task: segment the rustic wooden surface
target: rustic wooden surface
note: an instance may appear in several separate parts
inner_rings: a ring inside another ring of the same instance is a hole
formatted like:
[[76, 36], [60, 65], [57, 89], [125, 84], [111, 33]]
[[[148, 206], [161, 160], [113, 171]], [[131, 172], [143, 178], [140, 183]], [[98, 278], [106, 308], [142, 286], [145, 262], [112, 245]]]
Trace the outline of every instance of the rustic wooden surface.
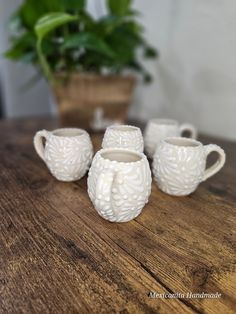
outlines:
[[[33, 150], [32, 137], [37, 130], [44, 128], [51, 130], [57, 127], [57, 121], [46, 119], [26, 119], [28, 120], [8, 121], [0, 123], [0, 255], [0, 313], [235, 313], [236, 309], [235, 293], [236, 289], [235, 261], [236, 229], [236, 144], [217, 140], [213, 141], [225, 149], [227, 156], [227, 163], [222, 171], [201, 185], [193, 195], [186, 197], [172, 197], [163, 193], [153, 184], [150, 201], [138, 218], [128, 223], [120, 224], [112, 224], [99, 217], [91, 204], [87, 194], [86, 177], [75, 183], [64, 183], [56, 181], [49, 173], [46, 167]], [[216, 300], [208, 299], [152, 299], [148, 297], [149, 290], [159, 293], [181, 293], [192, 292], [221, 293], [222, 297]], [[101, 136], [93, 136], [94, 145], [98, 148]], [[210, 139], [204, 138], [205, 144]]]

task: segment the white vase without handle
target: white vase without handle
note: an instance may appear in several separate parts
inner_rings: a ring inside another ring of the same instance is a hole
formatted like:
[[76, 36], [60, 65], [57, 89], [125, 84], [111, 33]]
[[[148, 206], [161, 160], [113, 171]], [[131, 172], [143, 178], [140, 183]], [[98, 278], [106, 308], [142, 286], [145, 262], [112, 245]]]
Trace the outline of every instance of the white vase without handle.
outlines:
[[143, 137], [140, 128], [134, 126], [128, 125], [114, 125], [107, 128], [104, 136], [102, 144], [102, 148], [122, 148], [134, 150], [139, 152], [143, 152], [144, 146]]

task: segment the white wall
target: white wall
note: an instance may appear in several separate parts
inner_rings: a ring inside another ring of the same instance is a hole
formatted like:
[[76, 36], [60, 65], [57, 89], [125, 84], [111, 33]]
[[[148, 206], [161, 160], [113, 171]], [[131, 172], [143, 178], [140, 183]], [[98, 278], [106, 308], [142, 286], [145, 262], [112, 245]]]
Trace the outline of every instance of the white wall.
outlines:
[[[38, 84], [28, 88], [24, 88], [26, 83], [30, 81], [35, 74], [35, 70], [31, 66], [27, 66], [17, 63], [13, 63], [2, 58], [0, 58], [0, 83], [2, 86], [2, 90], [4, 98], [5, 106], [4, 110], [7, 117], [33, 116], [34, 115], [46, 115], [52, 112], [49, 97], [49, 91], [47, 85], [44, 80], [40, 80]], [[0, 55], [8, 49], [9, 45], [9, 35], [6, 30], [7, 22], [12, 13], [22, 1], [18, 0], [0, 0]]]
[[157, 79], [153, 85], [140, 94], [138, 101], [140, 110], [133, 109], [132, 113], [145, 119], [155, 116], [167, 116], [194, 123], [201, 131], [211, 134], [236, 139], [236, 58], [236, 2], [232, 0], [149, 0], [147, 8], [147, 2], [142, 0], [136, 0], [136, 6], [143, 11], [143, 19], [148, 31], [148, 37], [161, 51], [161, 57], [158, 64], [154, 67], [153, 71], [156, 75]]
[[[155, 77], [155, 82], [149, 86], [139, 86], [130, 114], [133, 118], [148, 119], [152, 117], [170, 117], [194, 123], [200, 131], [215, 135], [236, 139], [236, 125], [235, 121], [236, 111], [236, 6], [235, 0], [134, 0], [135, 5], [142, 13], [141, 19], [147, 29], [147, 37], [160, 51], [161, 57], [158, 62], [148, 62], [147, 66]], [[49, 101], [49, 92], [44, 82], [24, 93], [20, 91], [20, 87], [32, 73], [32, 69], [0, 60], [0, 77], [4, 82], [4, 88], [7, 105], [7, 114], [12, 117], [21, 115], [46, 114], [51, 112]], [[19, 0], [0, 0], [0, 52], [7, 47], [7, 35], [3, 29], [3, 25]], [[89, 0], [91, 10], [99, 9], [98, 0]]]

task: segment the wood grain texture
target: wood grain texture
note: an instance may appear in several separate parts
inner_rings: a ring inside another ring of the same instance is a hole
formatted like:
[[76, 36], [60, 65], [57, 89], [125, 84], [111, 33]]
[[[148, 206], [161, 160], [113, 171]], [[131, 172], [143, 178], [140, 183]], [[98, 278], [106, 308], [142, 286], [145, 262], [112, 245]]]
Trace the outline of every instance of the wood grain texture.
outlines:
[[[235, 271], [236, 255], [236, 219], [236, 144], [203, 137], [204, 143], [213, 142], [220, 145], [226, 150], [227, 163], [221, 172], [201, 185], [195, 193], [187, 197], [171, 197], [161, 192], [153, 182], [151, 199], [140, 216], [131, 222], [122, 224], [112, 224], [99, 217], [88, 199], [86, 177], [74, 183], [64, 183], [56, 181], [49, 173], [43, 162], [37, 157], [32, 145], [32, 139], [35, 132], [40, 129], [55, 129], [58, 125], [57, 120], [41, 119], [29, 119], [25, 120], [7, 121], [0, 123], [1, 140], [0, 145], [0, 253], [0, 312], [5, 313], [236, 313], [236, 275]], [[183, 293], [190, 292], [221, 293], [222, 297], [216, 300], [208, 299], [152, 299], [148, 297], [149, 290], [159, 293]], [[97, 150], [101, 144], [101, 135], [93, 135], [93, 141]]]

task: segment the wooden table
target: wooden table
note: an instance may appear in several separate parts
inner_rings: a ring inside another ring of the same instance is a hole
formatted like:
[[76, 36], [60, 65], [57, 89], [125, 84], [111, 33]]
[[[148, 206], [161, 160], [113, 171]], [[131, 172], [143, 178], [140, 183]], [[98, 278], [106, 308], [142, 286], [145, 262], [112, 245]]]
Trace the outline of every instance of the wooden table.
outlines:
[[[153, 184], [150, 201], [138, 218], [128, 223], [120, 224], [110, 223], [100, 218], [92, 206], [87, 194], [86, 177], [75, 183], [64, 183], [56, 181], [49, 173], [46, 167], [36, 154], [32, 145], [33, 134], [40, 128], [53, 129], [58, 125], [57, 120], [41, 119], [29, 119], [25, 120], [0, 122], [0, 229], [0, 313], [151, 313], [235, 313], [236, 309], [235, 293], [236, 289], [235, 263], [236, 233], [235, 211], [236, 207], [236, 144], [224, 141], [213, 140], [227, 151], [227, 163], [221, 172], [201, 185], [193, 195], [186, 197], [172, 197], [163, 193]], [[176, 293], [220, 293], [222, 298], [216, 299], [182, 298], [150, 298], [149, 291], [169, 295]], [[93, 140], [98, 148], [101, 136], [94, 136]]]

